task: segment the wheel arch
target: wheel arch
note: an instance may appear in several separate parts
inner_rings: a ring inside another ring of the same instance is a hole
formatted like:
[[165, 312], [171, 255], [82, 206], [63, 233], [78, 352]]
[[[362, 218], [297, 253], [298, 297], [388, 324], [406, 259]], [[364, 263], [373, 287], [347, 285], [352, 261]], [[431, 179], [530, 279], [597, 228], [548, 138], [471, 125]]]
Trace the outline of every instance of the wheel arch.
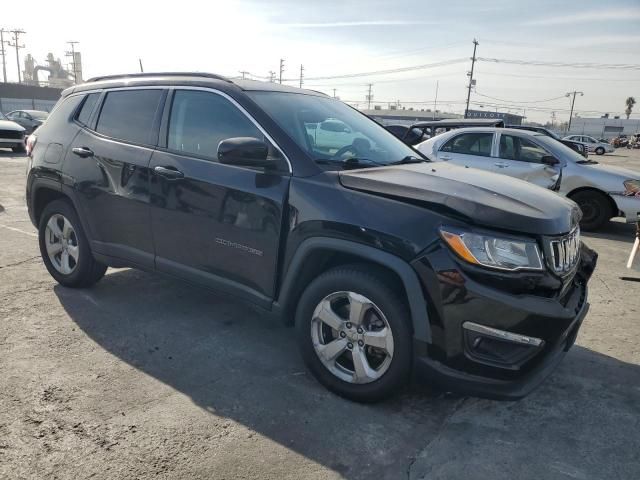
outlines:
[[604, 196], [608, 200], [610, 208], [610, 211], [613, 217], [617, 216], [619, 214], [619, 210], [617, 205], [613, 197], [606, 192], [598, 188], [594, 187], [578, 187], [571, 191], [567, 194], [567, 198], [572, 199], [572, 197], [578, 193], [585, 192], [591, 192], [599, 194]]
[[357, 263], [371, 265], [389, 272], [393, 275], [399, 289], [401, 288], [411, 313], [411, 325], [415, 341], [431, 343], [432, 339], [427, 306], [420, 282], [417, 275], [409, 264], [397, 256], [369, 246], [347, 240], [325, 237], [317, 237], [303, 241], [297, 249], [282, 280], [274, 309], [288, 320], [293, 317], [294, 308], [307, 285], [321, 273], [335, 266]]

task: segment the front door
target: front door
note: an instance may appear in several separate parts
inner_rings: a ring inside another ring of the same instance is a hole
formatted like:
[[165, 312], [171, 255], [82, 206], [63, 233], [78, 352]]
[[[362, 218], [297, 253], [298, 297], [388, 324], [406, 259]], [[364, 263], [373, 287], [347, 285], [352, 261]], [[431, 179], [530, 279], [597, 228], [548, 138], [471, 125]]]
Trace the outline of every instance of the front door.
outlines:
[[554, 166], [543, 164], [541, 160], [545, 156], [553, 156], [541, 146], [535, 143], [531, 139], [514, 135], [501, 133], [499, 139], [499, 153], [500, 162], [504, 165], [500, 170], [501, 173], [530, 182], [548, 189], [552, 189], [557, 183], [561, 169], [560, 165]]
[[263, 170], [226, 165], [217, 162], [217, 147], [222, 140], [235, 137], [255, 137], [270, 142], [252, 120], [228, 97], [212, 91], [177, 89], [173, 95], [171, 110], [161, 141], [164, 147], [153, 153], [151, 161], [152, 223], [156, 253], [156, 269], [267, 304], [274, 293], [281, 230], [290, 177], [287, 165], [280, 151], [270, 143], [270, 155], [281, 159], [283, 167], [276, 171], [267, 172]]

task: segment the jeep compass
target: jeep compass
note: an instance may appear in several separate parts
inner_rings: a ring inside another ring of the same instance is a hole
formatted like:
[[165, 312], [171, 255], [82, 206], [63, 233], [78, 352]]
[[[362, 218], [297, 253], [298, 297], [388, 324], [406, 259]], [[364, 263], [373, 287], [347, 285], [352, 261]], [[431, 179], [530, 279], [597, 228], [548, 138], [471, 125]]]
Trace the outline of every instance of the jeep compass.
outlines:
[[547, 376], [573, 343], [588, 309], [587, 287], [597, 256], [580, 241], [580, 212], [575, 203], [537, 186], [504, 176], [442, 163], [433, 163], [357, 110], [321, 93], [264, 82], [233, 80], [212, 74], [160, 73], [102, 77], [67, 89], [46, 123], [28, 140], [29, 163], [26, 193], [30, 218], [39, 231], [40, 250], [45, 267], [60, 284], [69, 287], [90, 287], [102, 278], [108, 266], [146, 269], [215, 289], [253, 303], [295, 325], [302, 358], [315, 377], [331, 391], [357, 401], [376, 401], [397, 392], [415, 371], [432, 384], [463, 393], [514, 400], [527, 394]]

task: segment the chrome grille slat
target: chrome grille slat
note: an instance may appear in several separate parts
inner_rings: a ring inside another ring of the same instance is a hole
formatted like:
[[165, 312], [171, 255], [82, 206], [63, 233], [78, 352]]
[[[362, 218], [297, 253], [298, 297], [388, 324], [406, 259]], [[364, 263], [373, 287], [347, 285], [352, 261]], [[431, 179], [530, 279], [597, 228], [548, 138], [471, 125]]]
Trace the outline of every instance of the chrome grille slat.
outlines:
[[580, 237], [580, 231], [578, 227], [569, 234], [561, 238], [549, 241], [550, 261], [550, 266], [555, 272], [562, 273], [566, 273], [573, 269], [579, 259]]

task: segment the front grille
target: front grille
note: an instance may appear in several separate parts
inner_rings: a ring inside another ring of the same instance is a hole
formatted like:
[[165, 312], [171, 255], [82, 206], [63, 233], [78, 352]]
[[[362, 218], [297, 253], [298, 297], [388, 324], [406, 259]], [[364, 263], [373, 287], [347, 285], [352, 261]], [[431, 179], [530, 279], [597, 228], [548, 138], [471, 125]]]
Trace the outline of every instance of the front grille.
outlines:
[[23, 138], [23, 132], [19, 131], [9, 130], [0, 130], [0, 138], [7, 139], [17, 139], [19, 140]]
[[549, 242], [550, 262], [550, 266], [556, 273], [566, 273], [572, 270], [579, 260], [580, 254], [580, 231], [577, 226], [572, 232], [565, 236], [558, 239], [554, 239]]

